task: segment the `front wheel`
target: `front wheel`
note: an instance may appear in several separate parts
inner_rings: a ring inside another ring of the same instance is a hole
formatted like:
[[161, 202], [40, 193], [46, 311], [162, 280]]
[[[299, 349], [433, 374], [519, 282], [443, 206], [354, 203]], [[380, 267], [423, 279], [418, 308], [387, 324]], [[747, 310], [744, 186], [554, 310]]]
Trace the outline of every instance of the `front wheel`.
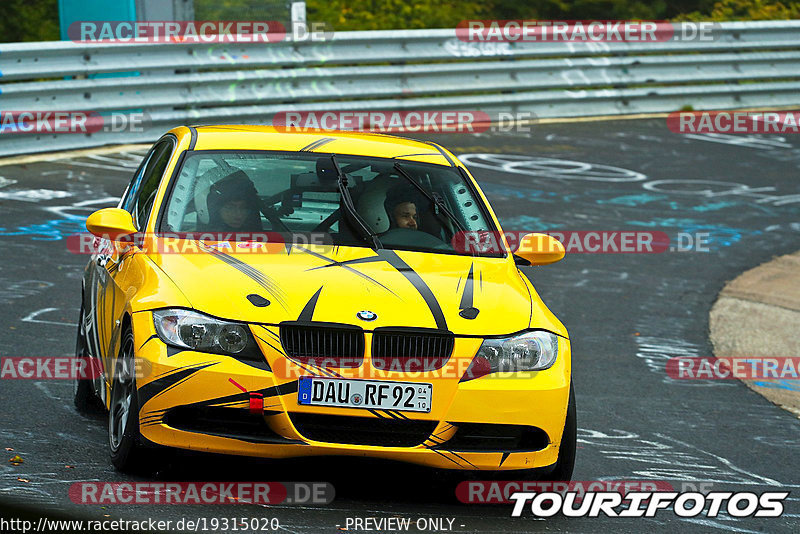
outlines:
[[109, 448], [112, 463], [117, 470], [124, 472], [137, 472], [142, 470], [146, 462], [146, 452], [141, 442], [139, 427], [139, 410], [134, 368], [135, 366], [133, 332], [127, 327], [123, 333], [119, 356], [114, 369], [108, 418], [109, 428]]

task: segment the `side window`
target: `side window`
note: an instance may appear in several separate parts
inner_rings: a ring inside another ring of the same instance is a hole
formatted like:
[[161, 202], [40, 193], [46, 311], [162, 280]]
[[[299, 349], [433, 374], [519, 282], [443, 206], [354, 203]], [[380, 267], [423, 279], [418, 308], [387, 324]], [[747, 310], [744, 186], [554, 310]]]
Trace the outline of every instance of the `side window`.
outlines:
[[165, 140], [158, 144], [152, 152], [136, 184], [133, 185], [123, 208], [132, 213], [138, 229], [143, 229], [146, 223], [155, 199], [156, 193], [162, 177], [172, 154], [174, 146], [172, 140]]
[[148, 165], [154, 154], [157, 150], [159, 146], [154, 146], [148, 151], [125, 190], [121, 198], [118, 208], [124, 209], [127, 211], [132, 212], [132, 207], [134, 204], [144, 171]]

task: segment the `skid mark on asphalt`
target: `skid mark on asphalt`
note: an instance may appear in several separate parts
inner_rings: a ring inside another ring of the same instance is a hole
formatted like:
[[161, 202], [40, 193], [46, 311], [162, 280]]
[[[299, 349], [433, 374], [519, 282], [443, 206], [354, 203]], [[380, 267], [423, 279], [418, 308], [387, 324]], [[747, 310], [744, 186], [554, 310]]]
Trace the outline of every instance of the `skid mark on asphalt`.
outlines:
[[31, 297], [37, 295], [46, 289], [53, 287], [53, 283], [48, 281], [40, 280], [24, 280], [13, 282], [5, 278], [0, 278], [0, 304], [8, 304], [15, 299], [22, 299]]
[[731, 532], [744, 533], [760, 534], [760, 531], [750, 530], [723, 524], [713, 520], [709, 519], [687, 518], [681, 518], [681, 520], [687, 522], [706, 527], [716, 528], [729, 531]]
[[20, 320], [23, 322], [36, 323], [49, 324], [72, 327], [74, 328], [77, 327], [77, 323], [69, 323], [57, 321], [42, 319], [37, 318], [43, 314], [59, 310], [59, 308], [45, 308], [32, 312]]
[[672, 378], [667, 375], [666, 366], [668, 360], [675, 357], [694, 358], [704, 356], [697, 345], [683, 340], [650, 336], [639, 336], [634, 339], [637, 345], [636, 357], [644, 361], [649, 370], [663, 377], [662, 382], [672, 384], [699, 387], [722, 387], [736, 385], [731, 381], [695, 379], [691, 380], [681, 380]]
[[603, 431], [581, 428], [578, 433], [578, 442], [586, 446], [594, 448], [606, 459], [623, 461], [631, 469], [630, 474], [602, 478], [625, 479], [640, 477], [647, 480], [660, 480], [686, 482], [708, 482], [726, 484], [790, 486], [741, 468], [724, 458], [663, 434], [655, 433], [650, 436], [643, 436], [636, 433], [618, 429]]

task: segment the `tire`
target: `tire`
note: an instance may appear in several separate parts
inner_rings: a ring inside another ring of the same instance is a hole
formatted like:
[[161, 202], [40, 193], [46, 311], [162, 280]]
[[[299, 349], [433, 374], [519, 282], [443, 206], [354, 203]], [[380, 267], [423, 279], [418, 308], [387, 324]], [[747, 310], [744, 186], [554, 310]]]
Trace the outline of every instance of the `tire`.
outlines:
[[109, 450], [112, 463], [118, 471], [128, 473], [139, 473], [144, 471], [150, 456], [142, 443], [139, 428], [139, 410], [134, 367], [134, 347], [133, 334], [130, 328], [126, 328], [123, 332], [119, 355], [114, 370], [111, 390], [108, 419], [109, 425]]
[[549, 480], [565, 482], [569, 482], [572, 476], [576, 455], [577, 431], [577, 422], [576, 403], [573, 384], [571, 384], [566, 420], [559, 451], [558, 459], [553, 469], [549, 474]]
[[[94, 390], [93, 380], [76, 377], [73, 390], [73, 403], [78, 412], [83, 413], [89, 413], [96, 410], [101, 406]], [[76, 342], [75, 357], [85, 359], [87, 363], [84, 367], [89, 375], [93, 376], [92, 367], [92, 360], [89, 359], [86, 348], [85, 317], [83, 302], [80, 309]]]

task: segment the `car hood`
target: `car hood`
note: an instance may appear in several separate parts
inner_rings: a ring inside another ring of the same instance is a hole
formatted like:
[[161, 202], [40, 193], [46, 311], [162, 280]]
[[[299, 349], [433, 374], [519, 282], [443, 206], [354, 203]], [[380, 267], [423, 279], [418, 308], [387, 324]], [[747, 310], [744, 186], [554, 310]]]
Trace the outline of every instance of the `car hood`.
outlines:
[[180, 254], [153, 254], [149, 255], [177, 285], [196, 310], [218, 317], [247, 322], [276, 324], [285, 321], [316, 321], [353, 324], [368, 330], [380, 327], [418, 327], [448, 330], [459, 335], [502, 335], [526, 329], [531, 325], [532, 310], [546, 310], [536, 294], [523, 280], [512, 263], [502, 258], [488, 258], [391, 250], [377, 250], [356, 247], [260, 245], [253, 249], [240, 243], [195, 243], [182, 243], [180, 250], [193, 249]]

